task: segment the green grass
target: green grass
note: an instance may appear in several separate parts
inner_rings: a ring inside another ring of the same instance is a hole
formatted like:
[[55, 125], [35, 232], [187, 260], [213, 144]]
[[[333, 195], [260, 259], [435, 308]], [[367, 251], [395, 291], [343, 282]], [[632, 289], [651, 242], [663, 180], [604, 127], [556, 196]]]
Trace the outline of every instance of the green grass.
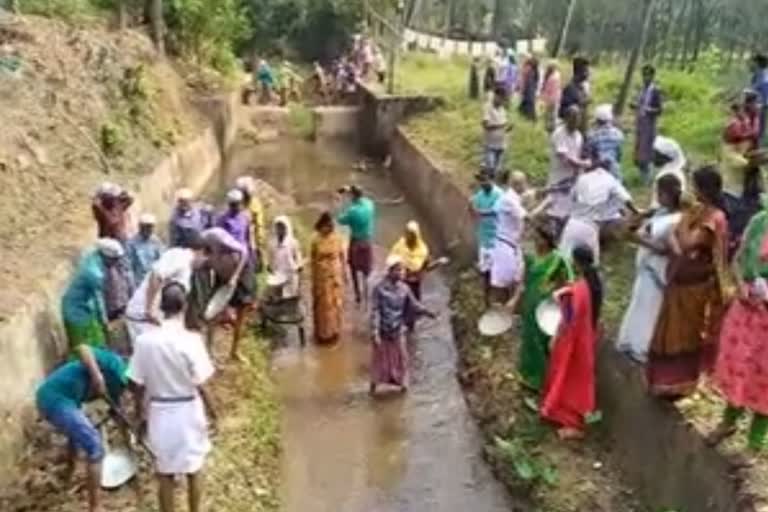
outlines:
[[[402, 93], [430, 94], [443, 97], [446, 101], [443, 107], [407, 123], [407, 131], [427, 148], [449, 170], [469, 178], [479, 166], [482, 130], [480, 126], [483, 104], [480, 100], [470, 100], [467, 93], [469, 61], [465, 58], [441, 59], [431, 54], [413, 53], [405, 55], [398, 69], [397, 90]], [[658, 77], [665, 95], [665, 111], [660, 122], [660, 132], [678, 140], [694, 164], [716, 160], [720, 134], [727, 113], [725, 98], [731, 94], [719, 81], [709, 75], [661, 70]], [[546, 178], [549, 162], [549, 144], [542, 123], [534, 124], [519, 117], [513, 105], [510, 109], [513, 128], [509, 138], [508, 167], [525, 171], [536, 183]], [[595, 104], [613, 102], [622, 81], [623, 69], [615, 67], [593, 69], [592, 85]], [[629, 137], [625, 147], [624, 171], [630, 185], [637, 182], [632, 162], [633, 130], [632, 113], [628, 112], [619, 122]]]

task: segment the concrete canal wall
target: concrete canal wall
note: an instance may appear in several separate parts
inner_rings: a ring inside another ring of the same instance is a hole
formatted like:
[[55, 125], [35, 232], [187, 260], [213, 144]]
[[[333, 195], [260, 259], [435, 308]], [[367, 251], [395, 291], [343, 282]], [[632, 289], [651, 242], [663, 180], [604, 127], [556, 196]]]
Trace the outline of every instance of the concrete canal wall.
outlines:
[[[751, 512], [753, 508], [740, 502], [739, 482], [729, 474], [729, 464], [718, 451], [707, 446], [701, 434], [688, 424], [677, 409], [647, 395], [640, 370], [613, 351], [612, 340], [604, 340], [600, 350], [598, 365], [598, 383], [599, 405], [604, 415], [604, 425], [612, 442], [611, 450], [624, 470], [624, 479], [637, 490], [644, 502], [653, 507], [689, 512]], [[363, 149], [379, 154], [389, 154], [392, 159], [392, 174], [408, 198], [428, 220], [452, 254], [466, 262], [471, 262], [475, 252], [472, 222], [467, 208], [470, 192], [451, 175], [442, 171], [398, 125], [406, 116], [435, 104], [434, 100], [414, 97], [411, 105], [407, 98], [378, 98], [368, 90], [361, 102], [361, 122], [368, 135], [363, 140]]]
[[[0, 486], [11, 476], [15, 457], [23, 447], [23, 430], [36, 416], [33, 399], [34, 389], [49, 369], [60, 361], [66, 352], [66, 340], [60, 321], [60, 298], [68, 282], [79, 254], [70, 254], [68, 258], [64, 258], [51, 270], [49, 278], [39, 283], [37, 293], [19, 306], [18, 310], [0, 323], [0, 422]], [[130, 186], [135, 193], [136, 201], [135, 212], [145, 209], [158, 213], [160, 221], [166, 221], [175, 192], [178, 188], [185, 186], [200, 192], [220, 168], [226, 151], [234, 140], [238, 126], [238, 98], [234, 96], [200, 99], [199, 106], [210, 119], [209, 127], [197, 137], [178, 147], [151, 172]], [[93, 230], [83, 234], [82, 239], [71, 241], [72, 246], [86, 247], [94, 241]]]

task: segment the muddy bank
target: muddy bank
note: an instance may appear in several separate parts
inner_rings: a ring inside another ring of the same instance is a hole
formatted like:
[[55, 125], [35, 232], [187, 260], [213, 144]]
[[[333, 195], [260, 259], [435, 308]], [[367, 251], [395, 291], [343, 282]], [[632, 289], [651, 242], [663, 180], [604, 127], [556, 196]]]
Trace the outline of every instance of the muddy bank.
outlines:
[[[648, 397], [642, 384], [639, 372], [628, 363], [615, 355], [609, 341], [603, 344], [598, 362], [599, 405], [603, 411], [605, 438], [604, 452], [613, 454], [622, 475], [635, 489], [644, 502], [652, 506], [689, 511], [740, 511], [741, 481], [725, 476], [731, 473], [730, 465], [717, 451], [705, 446], [702, 435], [689, 425], [678, 411]], [[448, 173], [443, 172], [401, 129], [397, 129], [389, 140], [388, 149], [393, 161], [392, 174], [429, 219], [445, 244], [465, 262], [472, 261], [475, 252], [472, 222], [467, 209], [469, 191]], [[489, 357], [484, 364], [476, 363], [477, 370], [490, 371], [492, 361]], [[501, 402], [501, 412], [515, 414]], [[375, 115], [376, 109], [369, 109], [369, 115]], [[660, 478], [659, 468], [663, 468], [665, 474]]]
[[[272, 372], [282, 405], [282, 497], [285, 511], [348, 512], [404, 512], [429, 510], [452, 511], [481, 510], [490, 512], [514, 510], [503, 487], [498, 484], [481, 458], [479, 433], [467, 409], [455, 377], [457, 358], [447, 309], [449, 292], [444, 277], [433, 273], [424, 285], [425, 303], [444, 314], [438, 321], [425, 321], [410, 343], [412, 379], [408, 395], [385, 395], [372, 400], [368, 393], [368, 374], [370, 351], [368, 316], [351, 302], [351, 289], [347, 293], [345, 332], [338, 346], [331, 348], [315, 347], [311, 342], [304, 350], [299, 347], [295, 329], [288, 328], [286, 337], [276, 349]], [[270, 216], [288, 212], [304, 226], [310, 225], [329, 206], [335, 190], [343, 184], [356, 183], [371, 192], [378, 201], [379, 219], [376, 236], [376, 259], [378, 267], [408, 220], [418, 217], [382, 169], [371, 166], [363, 173], [354, 165], [358, 157], [351, 146], [327, 140], [323, 146], [296, 140], [241, 147], [229, 163], [230, 178], [246, 170], [295, 200], [296, 207], [271, 204]], [[311, 322], [307, 320], [309, 341], [312, 337]], [[429, 242], [436, 248], [440, 246], [430, 235]], [[305, 298], [305, 310], [310, 310], [309, 298]], [[308, 293], [308, 279], [303, 288]]]
[[[0, 414], [4, 427], [0, 432], [0, 485], [12, 475], [13, 462], [19, 453], [25, 425], [35, 418], [33, 399], [34, 389], [49, 368], [61, 360], [66, 351], [66, 340], [60, 321], [60, 298], [67, 284], [79, 254], [95, 239], [95, 226], [65, 240], [66, 248], [53, 255], [53, 261], [46, 265], [47, 278], [35, 281], [36, 292], [27, 295], [0, 324], [0, 387], [6, 391], [0, 396]], [[173, 151], [155, 167], [153, 171], [137, 181], [124, 184], [135, 193], [136, 203], [133, 210], [137, 212], [146, 209], [155, 213], [161, 222], [167, 220], [175, 191], [183, 185], [197, 191], [202, 190], [220, 167], [227, 149], [234, 139], [238, 124], [238, 106], [234, 96], [206, 100], [205, 110], [212, 116], [209, 126], [198, 136]], [[81, 221], [85, 226], [89, 215], [84, 212]], [[84, 196], [79, 201], [87, 201]]]
[[[217, 373], [212, 382], [213, 396], [219, 412], [218, 428], [212, 440], [214, 448], [205, 468], [206, 489], [204, 499], [205, 510], [233, 512], [274, 512], [278, 509], [279, 433], [278, 407], [269, 371], [270, 349], [267, 341], [253, 337], [244, 340], [246, 361], [237, 365], [226, 363], [230, 337], [223, 332], [218, 338], [215, 352]], [[55, 459], [64, 452], [64, 440], [45, 423], [41, 421], [35, 423], [24, 445], [23, 454], [14, 466], [13, 483], [0, 492], [0, 509], [4, 512], [78, 512], [83, 510], [86, 500], [82, 464], [70, 485], [61, 480]], [[102, 493], [104, 510], [115, 512], [144, 512], [157, 510], [156, 490], [151, 463], [142, 452], [142, 471], [137, 480], [117, 490]], [[180, 493], [177, 497], [177, 507], [187, 501]], [[91, 410], [92, 417], [103, 417], [104, 412]], [[113, 439], [119, 440], [117, 432], [110, 427]], [[182, 484], [178, 492], [185, 491]]]

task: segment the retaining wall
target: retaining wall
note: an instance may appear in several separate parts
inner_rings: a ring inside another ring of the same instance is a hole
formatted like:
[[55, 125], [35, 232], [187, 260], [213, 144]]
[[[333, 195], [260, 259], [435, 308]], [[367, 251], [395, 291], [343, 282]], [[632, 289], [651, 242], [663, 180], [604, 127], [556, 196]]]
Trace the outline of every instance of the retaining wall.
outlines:
[[[675, 510], [683, 512], [753, 512], [752, 506], [740, 502], [740, 482], [730, 474], [729, 463], [718, 451], [707, 446], [701, 434], [688, 424], [677, 409], [648, 395], [640, 371], [615, 352], [610, 341], [605, 340], [600, 350], [598, 364], [598, 384], [599, 404], [604, 414], [604, 425], [612, 442], [612, 451], [623, 469], [627, 482], [634, 486], [645, 503], [660, 510]], [[392, 174], [406, 195], [427, 219], [451, 252], [465, 261], [471, 261], [475, 252], [471, 218], [467, 208], [470, 192], [449, 174], [442, 172], [400, 128], [389, 126], [398, 122], [397, 116], [390, 111], [376, 125], [385, 125], [378, 142], [392, 158]], [[398, 98], [398, 112], [409, 111], [406, 99]], [[380, 112], [372, 98], [373, 106], [364, 106], [371, 116]]]
[[[60, 299], [80, 254], [71, 254], [63, 258], [51, 271], [49, 278], [39, 283], [38, 292], [0, 325], [0, 417], [2, 424], [0, 431], [0, 486], [11, 477], [14, 459], [21, 449], [24, 429], [36, 416], [34, 408], [34, 390], [47, 371], [60, 361], [66, 353], [66, 341], [60, 321]], [[160, 221], [167, 221], [175, 190], [184, 186], [200, 192], [216, 174], [222, 163], [224, 154], [234, 140], [238, 126], [238, 97], [230, 96], [200, 100], [199, 106], [210, 118], [210, 125], [201, 135], [176, 149], [149, 174], [140, 179], [133, 187], [136, 199], [135, 212], [144, 209], [157, 213]], [[71, 240], [73, 246], [86, 247], [94, 241], [93, 235], [83, 234], [82, 240]]]

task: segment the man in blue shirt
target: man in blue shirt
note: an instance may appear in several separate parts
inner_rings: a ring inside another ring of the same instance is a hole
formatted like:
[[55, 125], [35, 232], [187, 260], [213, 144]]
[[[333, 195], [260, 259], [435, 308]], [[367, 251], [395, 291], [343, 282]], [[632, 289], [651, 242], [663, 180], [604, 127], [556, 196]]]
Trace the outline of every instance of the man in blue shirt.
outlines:
[[150, 214], [143, 214], [139, 219], [139, 232], [128, 243], [128, 253], [135, 282], [140, 284], [146, 275], [151, 270], [153, 263], [159, 259], [164, 250], [164, 244], [154, 233], [156, 222], [155, 216]]
[[495, 185], [487, 173], [481, 172], [477, 177], [479, 184], [479, 190], [472, 196], [470, 205], [471, 211], [476, 220], [476, 232], [478, 247], [478, 267], [486, 282], [486, 302], [489, 302], [489, 275], [492, 264], [491, 256], [495, 243], [496, 237], [497, 219], [496, 204], [502, 195], [501, 189]]
[[83, 345], [78, 346], [77, 352], [79, 359], [62, 365], [50, 374], [38, 388], [36, 395], [37, 406], [42, 416], [58, 431], [68, 438], [68, 458], [67, 477], [71, 477], [74, 470], [77, 451], [84, 452], [88, 463], [87, 484], [89, 507], [89, 512], [101, 512], [99, 491], [101, 476], [101, 463], [105, 454], [101, 437], [97, 429], [82, 410], [82, 404], [99, 398], [107, 398], [114, 404], [118, 404], [121, 396], [127, 385], [126, 366], [122, 359], [112, 352]]
[[759, 140], [761, 146], [766, 128], [766, 121], [768, 117], [768, 56], [761, 54], [756, 54], [752, 60], [752, 68], [753, 74], [751, 88], [758, 93], [761, 103], [760, 123], [759, 132]]
[[[350, 195], [350, 202], [337, 217], [337, 221], [340, 225], [350, 227], [350, 242], [348, 252], [348, 262], [353, 282], [356, 301], [360, 305], [364, 296], [367, 301], [369, 295], [368, 286], [368, 279], [371, 273], [373, 264], [373, 255], [372, 242], [375, 231], [376, 219], [376, 208], [374, 202], [365, 196], [362, 190], [357, 185], [341, 190]], [[359, 277], [362, 273], [362, 292], [360, 288]]]

